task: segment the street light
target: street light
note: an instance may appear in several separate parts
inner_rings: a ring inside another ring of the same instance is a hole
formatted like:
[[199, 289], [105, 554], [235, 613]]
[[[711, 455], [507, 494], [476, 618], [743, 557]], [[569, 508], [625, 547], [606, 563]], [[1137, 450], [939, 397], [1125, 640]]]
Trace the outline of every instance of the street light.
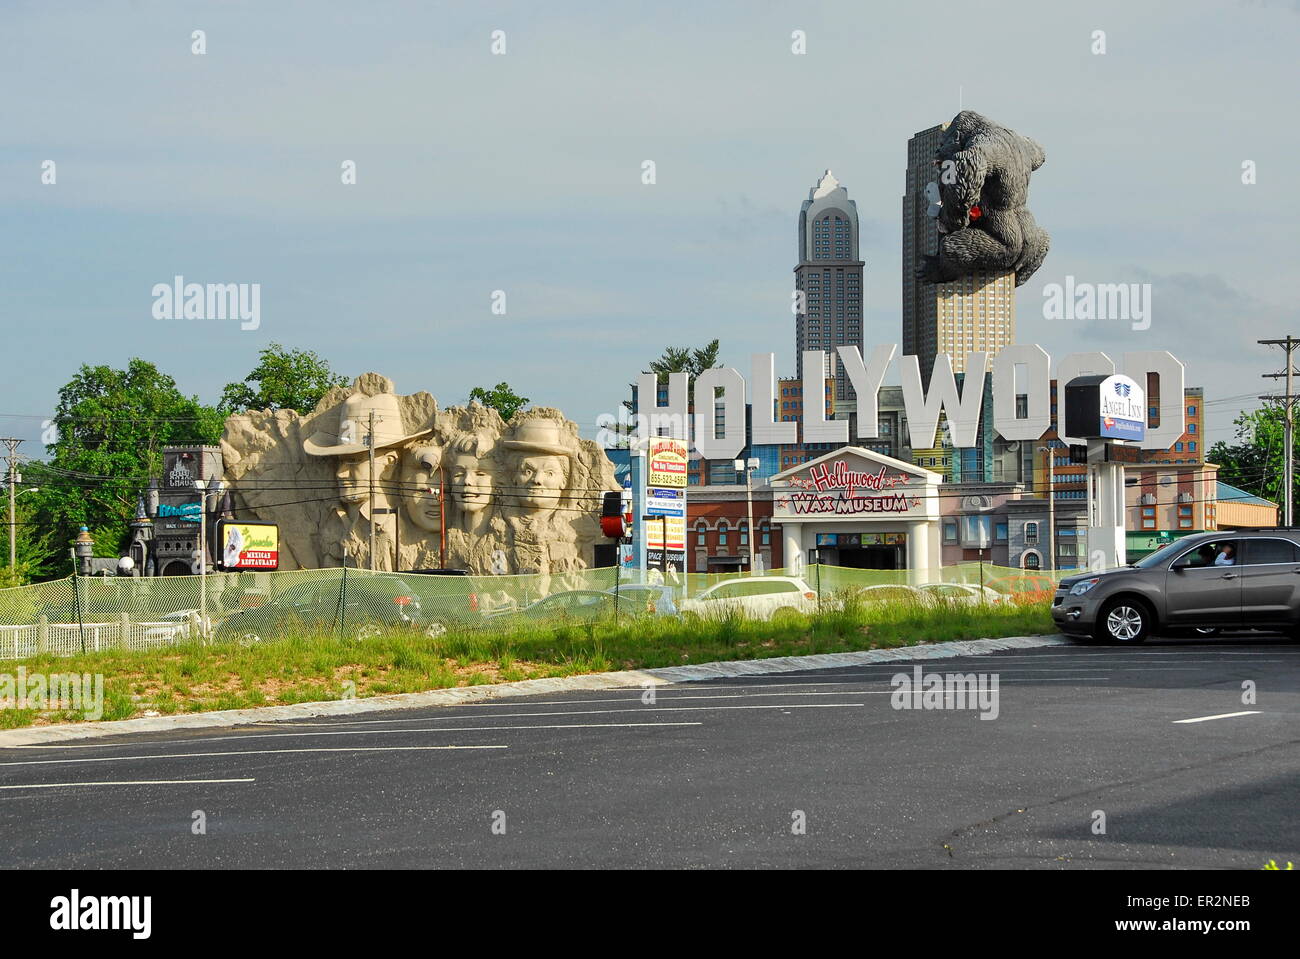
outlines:
[[207, 594], [206, 585], [207, 551], [206, 519], [208, 491], [219, 492], [225, 487], [219, 480], [195, 478], [194, 485], [200, 496], [200, 534], [199, 539], [200, 591], [199, 626], [200, 633], [206, 640], [207, 634]]
[[744, 473], [745, 477], [748, 524], [749, 568], [750, 574], [754, 576], [755, 566], [755, 556], [754, 525], [752, 491], [752, 474], [759, 468], [760, 462], [755, 456], [747, 459], [734, 459], [734, 466], [737, 473]]
[[14, 474], [14, 482], [10, 484], [9, 533], [9, 565], [11, 569], [16, 566], [16, 527], [17, 523], [15, 503], [18, 496], [28, 492], [36, 492], [40, 488], [34, 487], [19, 491], [15, 493], [14, 490], [16, 483], [21, 482], [21, 474]]

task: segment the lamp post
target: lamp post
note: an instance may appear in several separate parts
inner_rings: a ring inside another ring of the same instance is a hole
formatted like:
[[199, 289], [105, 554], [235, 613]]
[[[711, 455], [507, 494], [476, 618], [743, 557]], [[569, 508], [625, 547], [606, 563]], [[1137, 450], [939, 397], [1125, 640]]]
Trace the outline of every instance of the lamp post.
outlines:
[[16, 565], [16, 498], [24, 493], [39, 491], [37, 487], [15, 492], [15, 485], [21, 482], [21, 474], [14, 474], [9, 487], [9, 565], [12, 570]]
[[199, 544], [200, 590], [199, 629], [205, 639], [207, 635], [207, 605], [206, 572], [208, 563], [206, 526], [207, 502], [208, 491], [219, 492], [224, 488], [224, 484], [218, 480], [196, 478], [193, 483], [200, 496]]
[[1054, 502], [1054, 455], [1051, 446], [1038, 447], [1039, 452], [1045, 453], [1048, 477], [1048, 547], [1049, 551], [1048, 566], [1049, 572], [1054, 574], [1056, 567], [1055, 545]]
[[755, 456], [747, 459], [734, 459], [734, 466], [737, 473], [743, 472], [745, 476], [747, 511], [748, 522], [747, 529], [747, 536], [749, 551], [749, 569], [750, 575], [754, 575], [755, 567], [755, 556], [754, 525], [752, 491], [752, 475], [758, 468], [761, 462]]

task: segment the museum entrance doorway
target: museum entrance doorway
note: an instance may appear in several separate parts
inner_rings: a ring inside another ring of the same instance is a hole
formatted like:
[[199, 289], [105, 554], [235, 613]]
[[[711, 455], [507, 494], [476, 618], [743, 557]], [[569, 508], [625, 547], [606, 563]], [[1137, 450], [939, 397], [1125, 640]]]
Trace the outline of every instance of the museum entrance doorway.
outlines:
[[906, 568], [905, 546], [865, 546], [863, 547], [849, 548], [841, 547], [838, 551], [838, 565], [850, 568], [880, 570], [894, 570]]

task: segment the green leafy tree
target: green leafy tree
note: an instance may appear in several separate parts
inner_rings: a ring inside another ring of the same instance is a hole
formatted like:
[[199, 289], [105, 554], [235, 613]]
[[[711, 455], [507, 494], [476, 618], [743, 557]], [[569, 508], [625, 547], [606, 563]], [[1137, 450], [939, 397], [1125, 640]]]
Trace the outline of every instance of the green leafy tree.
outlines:
[[328, 363], [314, 351], [287, 349], [276, 342], [260, 352], [260, 362], [243, 381], [226, 385], [219, 406], [224, 413], [236, 413], [251, 410], [294, 410], [303, 414], [311, 412], [324, 395], [332, 388], [347, 385], [349, 379], [333, 372]]
[[47, 445], [48, 463], [33, 463], [24, 471], [41, 492], [36, 493], [36, 522], [49, 532], [53, 553], [37, 565], [52, 566], [58, 575], [65, 575], [67, 550], [80, 527], [86, 525], [95, 535], [97, 554], [112, 555], [123, 545], [141, 491], [162, 469], [162, 448], [168, 445], [213, 444], [219, 442], [224, 420], [222, 412], [180, 392], [174, 379], [137, 357], [123, 371], [106, 366], [82, 366], [77, 375], [61, 389], [54, 424], [58, 432], [54, 442]]
[[718, 359], [720, 348], [720, 341], [716, 338], [701, 348], [668, 347], [660, 358], [650, 362], [650, 372], [657, 373], [659, 384], [666, 384], [670, 373], [685, 372], [689, 374], [689, 382], [692, 387], [697, 376], [706, 370], [719, 367]]
[[532, 401], [527, 397], [521, 396], [515, 393], [506, 382], [502, 382], [490, 389], [475, 386], [470, 392], [469, 397], [470, 401], [477, 401], [486, 406], [496, 409], [504, 420], [508, 422], [518, 411], [526, 407]]
[[1280, 405], [1270, 405], [1259, 409], [1242, 413], [1234, 422], [1236, 428], [1234, 442], [1219, 441], [1209, 451], [1207, 460], [1220, 466], [1218, 479], [1252, 494], [1279, 503], [1284, 499], [1284, 464], [1285, 456], [1284, 417]]
[[[52, 561], [56, 558], [53, 529], [42, 526], [39, 520], [41, 490], [33, 489], [24, 483], [27, 494], [17, 498], [14, 523], [15, 545], [15, 564], [11, 567], [8, 562], [8, 525], [10, 521], [7, 495], [0, 494], [6, 526], [0, 537], [0, 588], [24, 585], [35, 580], [66, 575], [69, 570], [67, 563], [61, 573], [53, 567]], [[30, 474], [24, 469], [24, 481], [28, 480]]]

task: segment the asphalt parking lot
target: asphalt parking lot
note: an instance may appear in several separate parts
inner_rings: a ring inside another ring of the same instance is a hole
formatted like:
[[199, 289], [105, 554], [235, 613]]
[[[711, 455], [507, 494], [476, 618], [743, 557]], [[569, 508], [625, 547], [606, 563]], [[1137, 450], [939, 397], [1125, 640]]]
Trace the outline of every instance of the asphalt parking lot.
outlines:
[[[0, 750], [0, 866], [7, 868], [567, 867], [1258, 868], [1270, 858], [1300, 860], [1300, 644], [1250, 634], [1209, 640], [1158, 640], [1141, 647], [1059, 646], [924, 662], [925, 673], [972, 673], [998, 677], [997, 719], [982, 720], [975, 709], [895, 709], [891, 676], [913, 672], [913, 662], [658, 687], [651, 703], [640, 690], [592, 691], [456, 706]], [[1242, 702], [1246, 682], [1254, 684], [1255, 702]]]

